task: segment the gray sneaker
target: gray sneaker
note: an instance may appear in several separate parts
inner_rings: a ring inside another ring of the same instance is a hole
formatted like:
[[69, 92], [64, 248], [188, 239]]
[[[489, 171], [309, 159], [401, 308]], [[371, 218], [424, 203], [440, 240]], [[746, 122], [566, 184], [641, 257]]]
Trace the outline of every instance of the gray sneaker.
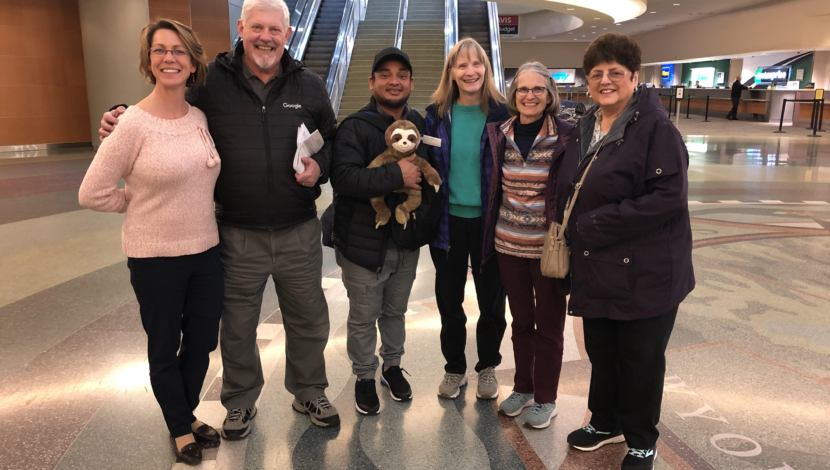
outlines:
[[478, 376], [477, 397], [480, 399], [490, 400], [499, 397], [499, 392], [498, 383], [495, 375], [495, 371], [493, 367], [489, 367], [479, 371]]
[[532, 406], [534, 403], [533, 399], [535, 395], [531, 394], [524, 394], [513, 391], [510, 396], [499, 405], [499, 411], [507, 416], [514, 417], [520, 414], [524, 408]]
[[325, 395], [322, 395], [306, 403], [301, 403], [295, 399], [292, 404], [293, 409], [299, 413], [308, 414], [312, 423], [320, 427], [332, 427], [340, 424], [340, 417], [335, 407], [330, 403]]
[[543, 429], [549, 426], [552, 418], [557, 414], [555, 401], [554, 403], [535, 403], [531, 408], [525, 417], [525, 427], [536, 429]]
[[438, 396], [442, 398], [454, 399], [460, 395], [460, 387], [467, 385], [467, 378], [465, 374], [458, 374], [446, 373], [442, 382], [439, 388]]
[[253, 408], [244, 409], [240, 408], [229, 409], [221, 431], [221, 436], [227, 440], [240, 440], [246, 438], [250, 433], [251, 429], [250, 425], [257, 412], [255, 405]]

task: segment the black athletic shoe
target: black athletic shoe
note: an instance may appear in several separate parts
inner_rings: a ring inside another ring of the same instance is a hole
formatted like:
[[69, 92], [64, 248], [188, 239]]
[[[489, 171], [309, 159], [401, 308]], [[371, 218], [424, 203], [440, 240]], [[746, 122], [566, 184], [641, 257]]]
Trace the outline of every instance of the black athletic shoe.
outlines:
[[386, 370], [382, 369], [381, 378], [381, 384], [389, 388], [391, 396], [395, 401], [408, 401], [412, 399], [412, 391], [410, 385], [403, 375], [406, 371], [398, 366], [391, 366]]
[[358, 412], [365, 415], [378, 415], [380, 405], [378, 396], [376, 391], [375, 380], [371, 379], [362, 380], [358, 379], [355, 384], [355, 407]]
[[624, 459], [621, 466], [621, 470], [654, 470], [654, 461], [656, 457], [656, 448], [652, 448], [650, 449], [630, 449]]
[[595, 450], [607, 444], [621, 443], [625, 441], [622, 430], [618, 430], [610, 432], [605, 432], [599, 431], [589, 424], [588, 426], [574, 431], [568, 435], [567, 442], [573, 447], [579, 450], [588, 452]]

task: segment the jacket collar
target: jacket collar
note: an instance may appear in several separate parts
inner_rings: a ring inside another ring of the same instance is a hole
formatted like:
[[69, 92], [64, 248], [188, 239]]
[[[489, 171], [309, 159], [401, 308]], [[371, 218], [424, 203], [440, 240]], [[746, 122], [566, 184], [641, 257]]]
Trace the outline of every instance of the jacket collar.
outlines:
[[[631, 100], [624, 111], [614, 122], [605, 138], [605, 142], [614, 142], [623, 138], [628, 125], [636, 120], [642, 115], [664, 109], [661, 100], [654, 91], [640, 84], [637, 88]], [[586, 155], [595, 151], [599, 143], [588, 149], [596, 121], [595, 113], [600, 108], [596, 105], [587, 111], [579, 124], [581, 143], [580, 161]]]

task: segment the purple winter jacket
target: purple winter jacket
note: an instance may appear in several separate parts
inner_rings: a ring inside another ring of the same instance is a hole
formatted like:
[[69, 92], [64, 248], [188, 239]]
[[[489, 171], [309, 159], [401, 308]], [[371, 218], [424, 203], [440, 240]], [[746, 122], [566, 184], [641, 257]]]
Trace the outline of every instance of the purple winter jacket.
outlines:
[[[567, 313], [575, 316], [621, 320], [645, 319], [667, 313], [682, 302], [695, 285], [692, 261], [692, 237], [687, 197], [688, 187], [687, 172], [689, 157], [681, 135], [667, 117], [656, 91], [640, 86], [628, 107], [615, 121], [585, 180], [568, 223], [568, 232], [571, 251], [571, 290]], [[595, 107], [587, 112], [574, 131], [558, 172], [556, 221], [562, 223], [566, 204], [595, 150], [588, 149], [593, 133]]]
[[[488, 194], [487, 202], [482, 204], [482, 264], [486, 263], [495, 253], [495, 231], [498, 220], [499, 209], [502, 201], [502, 170], [507, 139], [500, 127], [507, 121], [488, 123], [486, 127], [486, 136], [482, 161], [488, 168], [482, 174], [490, 174], [490, 179], [482, 178], [482, 194]], [[574, 125], [553, 116], [554, 124], [558, 134], [558, 138], [554, 147], [552, 160], [547, 182], [545, 198], [546, 230], [552, 221], [556, 220], [557, 196], [556, 186], [557, 182], [556, 176], [572, 132]]]

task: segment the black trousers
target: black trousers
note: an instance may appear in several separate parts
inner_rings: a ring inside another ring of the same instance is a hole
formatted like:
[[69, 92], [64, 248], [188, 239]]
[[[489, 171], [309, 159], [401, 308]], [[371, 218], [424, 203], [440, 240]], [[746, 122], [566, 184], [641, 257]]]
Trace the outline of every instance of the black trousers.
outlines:
[[446, 251], [431, 247], [430, 252], [436, 271], [435, 291], [442, 325], [440, 336], [442, 352], [446, 360], [445, 373], [464, 374], [467, 368], [465, 351], [466, 345], [466, 317], [462, 304], [464, 300], [468, 269], [471, 266], [480, 313], [476, 328], [478, 362], [474, 368], [477, 372], [500, 364], [502, 357], [499, 351], [506, 327], [505, 312], [506, 293], [501, 280], [497, 259], [494, 255], [482, 269], [481, 218], [463, 218], [449, 215], [450, 250]]
[[729, 119], [733, 118], [737, 118], [738, 107], [740, 102], [740, 99], [732, 99], [732, 107], [730, 111], [725, 118]]
[[666, 364], [665, 351], [678, 313], [676, 308], [663, 315], [641, 320], [622, 321], [603, 318], [595, 319], [583, 319], [585, 345], [592, 367], [588, 406], [592, 413], [591, 424], [601, 432], [622, 429], [629, 448], [648, 449], [655, 446], [660, 433], [655, 426], [659, 423]]
[[175, 257], [128, 258], [132, 285], [139, 303], [142, 323], [148, 338], [148, 357], [152, 389], [161, 409], [168, 428], [174, 438], [191, 433], [191, 425], [196, 419], [192, 413], [198, 405], [201, 390], [209, 364], [209, 353], [217, 348], [224, 293], [223, 272], [218, 246], [198, 254]]

